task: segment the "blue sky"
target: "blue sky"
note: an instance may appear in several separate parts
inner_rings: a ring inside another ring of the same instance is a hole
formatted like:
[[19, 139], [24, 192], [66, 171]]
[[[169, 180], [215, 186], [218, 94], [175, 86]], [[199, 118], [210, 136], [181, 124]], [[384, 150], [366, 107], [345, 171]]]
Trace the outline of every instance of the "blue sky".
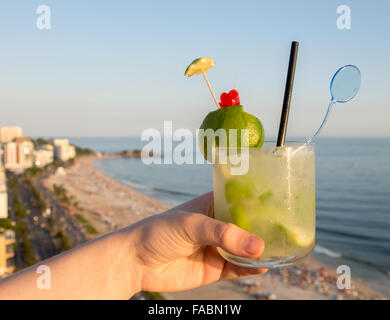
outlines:
[[[276, 135], [279, 121], [291, 40], [298, 40], [300, 44], [288, 132], [288, 136], [309, 136], [319, 127], [329, 101], [329, 82], [333, 73], [343, 64], [356, 64], [362, 71], [362, 86], [358, 95], [350, 104], [336, 105], [322, 136], [390, 136], [390, 64], [389, 59], [390, 1], [315, 1], [311, 0], [283, 1], [81, 1], [7, 0], [0, 3], [0, 89], [0, 125], [22, 125], [27, 136], [117, 136], [138, 135], [145, 128], [162, 128], [163, 120], [173, 120], [174, 128], [196, 129], [208, 112], [216, 108], [202, 77], [184, 78], [184, 70], [193, 59], [202, 56], [214, 57], [216, 66], [207, 73], [217, 96], [237, 85], [244, 109], [260, 118], [269, 137]], [[38, 30], [36, 26], [36, 8], [43, 4], [50, 6], [52, 30]], [[351, 6], [351, 30], [340, 30], [336, 27], [337, 7], [343, 4]]]

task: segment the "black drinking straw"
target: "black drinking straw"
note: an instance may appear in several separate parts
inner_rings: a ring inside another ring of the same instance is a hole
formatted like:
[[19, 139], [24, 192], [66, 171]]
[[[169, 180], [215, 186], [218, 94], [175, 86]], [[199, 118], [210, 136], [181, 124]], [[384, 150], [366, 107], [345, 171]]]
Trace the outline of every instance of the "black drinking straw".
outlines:
[[284, 146], [287, 127], [289, 112], [292, 93], [295, 71], [299, 42], [293, 41], [291, 45], [291, 48], [289, 61], [288, 72], [286, 82], [284, 97], [280, 123], [277, 144], [278, 147]]

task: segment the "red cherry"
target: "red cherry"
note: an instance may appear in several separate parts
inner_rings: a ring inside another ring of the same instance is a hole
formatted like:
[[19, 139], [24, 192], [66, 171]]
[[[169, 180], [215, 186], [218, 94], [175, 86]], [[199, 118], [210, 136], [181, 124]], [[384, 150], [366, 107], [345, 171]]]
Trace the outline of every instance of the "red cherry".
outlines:
[[240, 103], [239, 94], [237, 90], [233, 89], [229, 92], [229, 95], [232, 99], [233, 104], [231, 105], [239, 105]]
[[234, 105], [239, 105], [240, 103], [239, 94], [237, 90], [233, 89], [234, 90], [229, 91], [229, 93], [222, 93], [220, 97], [221, 100], [220, 105], [221, 108], [228, 107]]
[[220, 97], [221, 102], [220, 103], [221, 107], [227, 107], [231, 105], [231, 99], [229, 95], [227, 94], [229, 93], [222, 93]]

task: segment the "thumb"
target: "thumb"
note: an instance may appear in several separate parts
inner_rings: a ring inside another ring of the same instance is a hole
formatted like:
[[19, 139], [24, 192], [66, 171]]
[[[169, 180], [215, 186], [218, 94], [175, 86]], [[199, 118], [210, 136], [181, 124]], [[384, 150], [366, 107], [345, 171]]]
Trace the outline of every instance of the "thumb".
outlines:
[[231, 254], [238, 256], [254, 258], [260, 256], [264, 250], [264, 242], [261, 238], [250, 233], [242, 229], [231, 223], [226, 223], [209, 217], [202, 214], [191, 214], [189, 223], [185, 223], [184, 227], [192, 242], [202, 245], [209, 245], [219, 247]]

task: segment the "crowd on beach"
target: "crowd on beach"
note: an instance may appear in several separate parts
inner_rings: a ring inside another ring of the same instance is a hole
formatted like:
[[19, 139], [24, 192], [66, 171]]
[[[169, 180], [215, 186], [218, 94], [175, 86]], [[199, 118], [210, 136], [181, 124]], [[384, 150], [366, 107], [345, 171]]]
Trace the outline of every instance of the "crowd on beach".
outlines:
[[[285, 268], [269, 270], [264, 277], [270, 277], [274, 287], [280, 282], [286, 284], [288, 288], [297, 287], [303, 290], [310, 290], [314, 291], [320, 296], [326, 299], [337, 300], [353, 300], [382, 299], [380, 295], [370, 290], [360, 288], [352, 282], [349, 288], [337, 288], [337, 284], [338, 276], [329, 267], [321, 266], [314, 266], [309, 263], [305, 263]], [[262, 286], [262, 278], [250, 279], [234, 280], [247, 294], [252, 295], [255, 299], [264, 300], [271, 300], [278, 299], [277, 293], [269, 291], [269, 287], [264, 290]]]

